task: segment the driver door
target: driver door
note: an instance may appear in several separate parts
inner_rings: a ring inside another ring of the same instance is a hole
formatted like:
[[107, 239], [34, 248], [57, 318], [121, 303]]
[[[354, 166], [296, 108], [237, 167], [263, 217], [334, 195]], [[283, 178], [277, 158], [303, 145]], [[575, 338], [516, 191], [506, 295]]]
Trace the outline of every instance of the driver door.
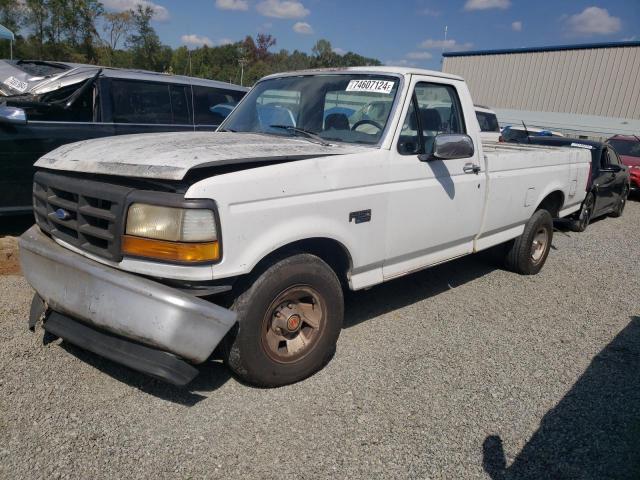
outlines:
[[474, 134], [475, 151], [472, 157], [450, 160], [439, 160], [430, 158], [435, 138], [440, 133], [468, 133], [464, 118], [473, 118], [474, 112], [468, 105], [464, 113], [457, 88], [451, 84], [422, 81], [413, 77], [411, 102], [404, 107], [402, 128], [392, 145], [389, 172], [391, 185], [388, 201], [386, 237], [386, 258], [383, 268], [383, 277], [387, 279], [472, 252], [474, 239], [480, 228], [484, 202], [485, 180], [484, 173], [480, 171], [481, 164], [477, 145], [479, 140]]

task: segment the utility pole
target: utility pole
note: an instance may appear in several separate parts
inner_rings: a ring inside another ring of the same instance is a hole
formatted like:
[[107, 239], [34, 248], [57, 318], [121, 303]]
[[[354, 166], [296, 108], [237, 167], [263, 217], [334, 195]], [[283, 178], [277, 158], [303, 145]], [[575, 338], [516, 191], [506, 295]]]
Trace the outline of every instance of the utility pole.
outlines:
[[443, 56], [446, 45], [447, 40], [448, 26], [445, 25], [444, 30], [444, 41], [442, 46], [441, 59], [441, 72], [443, 69], [444, 56]]
[[243, 81], [244, 67], [247, 63], [247, 60], [244, 58], [240, 58], [238, 61], [241, 67], [241, 73], [240, 82], [240, 86], [243, 86]]

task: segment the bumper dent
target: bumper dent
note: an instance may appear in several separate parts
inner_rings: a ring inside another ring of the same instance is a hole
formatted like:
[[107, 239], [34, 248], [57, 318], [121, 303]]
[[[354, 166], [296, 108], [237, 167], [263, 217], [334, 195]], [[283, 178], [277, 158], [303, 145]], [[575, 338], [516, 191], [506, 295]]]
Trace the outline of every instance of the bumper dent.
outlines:
[[205, 361], [235, 322], [236, 316], [234, 312], [159, 283], [106, 266], [63, 248], [41, 232], [35, 225], [21, 236], [19, 244], [21, 266], [27, 280], [52, 310], [80, 320], [99, 329], [180, 357], [197, 364]]

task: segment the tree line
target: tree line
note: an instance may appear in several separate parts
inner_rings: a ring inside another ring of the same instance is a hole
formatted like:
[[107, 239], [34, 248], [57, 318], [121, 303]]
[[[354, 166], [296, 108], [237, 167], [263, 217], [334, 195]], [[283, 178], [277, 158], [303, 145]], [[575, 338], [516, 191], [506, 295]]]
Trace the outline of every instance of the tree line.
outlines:
[[[14, 58], [25, 59], [68, 61], [126, 68], [136, 68], [213, 79], [235, 83], [250, 85], [262, 76], [276, 72], [311, 68], [380, 65], [379, 60], [362, 56], [352, 52], [341, 54], [334, 51], [329, 40], [318, 40], [310, 54], [297, 50], [290, 51], [283, 49], [276, 51], [277, 41], [272, 35], [263, 33], [231, 44], [216, 46], [204, 46], [193, 49], [182, 46], [175, 49], [162, 43], [151, 22], [154, 12], [150, 5], [138, 4], [135, 9], [121, 12], [108, 12], [99, 0], [0, 0], [0, 23], [17, 34], [13, 49]], [[0, 43], [0, 58], [9, 58], [9, 42], [4, 41]]]

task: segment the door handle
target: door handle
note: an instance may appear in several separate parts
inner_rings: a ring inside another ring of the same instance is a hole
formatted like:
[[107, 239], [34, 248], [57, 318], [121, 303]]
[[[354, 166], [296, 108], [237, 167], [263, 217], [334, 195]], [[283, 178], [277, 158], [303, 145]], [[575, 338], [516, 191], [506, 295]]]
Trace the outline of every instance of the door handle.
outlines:
[[464, 173], [468, 174], [472, 173], [477, 174], [481, 171], [481, 167], [477, 165], [470, 163], [468, 163], [464, 165], [463, 169]]

